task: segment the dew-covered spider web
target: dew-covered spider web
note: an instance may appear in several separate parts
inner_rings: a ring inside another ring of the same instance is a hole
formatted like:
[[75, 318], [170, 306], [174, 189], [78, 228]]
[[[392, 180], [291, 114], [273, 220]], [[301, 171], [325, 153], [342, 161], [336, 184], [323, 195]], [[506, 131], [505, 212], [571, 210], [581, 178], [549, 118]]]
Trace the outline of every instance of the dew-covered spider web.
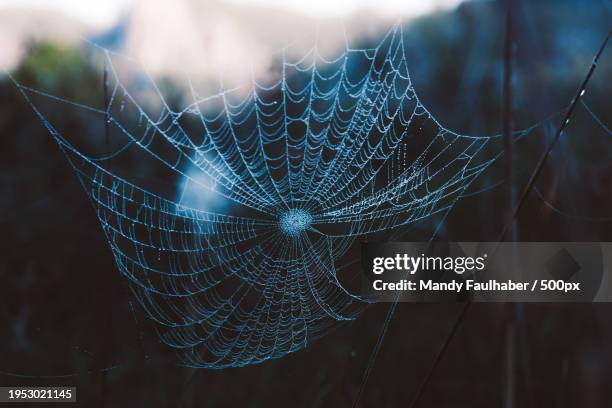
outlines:
[[[116, 54], [105, 52], [108, 94], [104, 108], [63, 99], [17, 84], [65, 154], [90, 199], [120, 270], [145, 315], [153, 322], [162, 341], [177, 350], [183, 364], [200, 367], [219, 368], [257, 363], [302, 349], [343, 321], [354, 319], [366, 304], [351, 285], [357, 280], [355, 245], [448, 210], [501, 152], [501, 138], [459, 135], [442, 127], [419, 100], [411, 82], [400, 30], [392, 29], [374, 49], [346, 49], [333, 59], [321, 56], [316, 46], [296, 60], [283, 54], [276, 77], [262, 82], [254, 78], [249, 91], [230, 89], [203, 98], [191, 87], [191, 101], [177, 109], [154, 80], [144, 75], [138, 79], [157, 103], [138, 102], [144, 92], [133, 91], [119, 72]], [[42, 106], [56, 104], [91, 116], [91, 134], [79, 135], [54, 123]]]

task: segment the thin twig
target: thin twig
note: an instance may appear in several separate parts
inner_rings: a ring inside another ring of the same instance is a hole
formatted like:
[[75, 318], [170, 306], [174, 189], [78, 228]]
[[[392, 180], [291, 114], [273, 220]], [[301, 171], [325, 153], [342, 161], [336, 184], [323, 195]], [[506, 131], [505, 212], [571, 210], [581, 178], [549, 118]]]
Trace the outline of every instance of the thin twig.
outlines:
[[[581, 84], [554, 137], [541, 156], [530, 178], [520, 196], [517, 204], [512, 214], [510, 221], [514, 222], [528, 195], [533, 188], [538, 177], [550, 153], [558, 141], [562, 133], [569, 122], [575, 109], [586, 90], [587, 85], [591, 78], [597, 65], [599, 59], [606, 47], [612, 34], [612, 30], [610, 30], [592, 62], [588, 72]], [[506, 223], [499, 237], [498, 241], [503, 242], [507, 232], [512, 223]]]
[[512, 219], [513, 201], [513, 151], [512, 136], [513, 130], [512, 107], [513, 103], [512, 84], [512, 55], [513, 41], [512, 0], [506, 0], [506, 30], [504, 52], [504, 68], [503, 91], [503, 135], [505, 158], [505, 205], [504, 218], [505, 222], [513, 224], [510, 230], [511, 240], [514, 239], [514, 223]]
[[[513, 67], [512, 60], [513, 36], [513, 0], [505, 0], [506, 28], [504, 50], [503, 93], [503, 135], [505, 155], [505, 194], [504, 217], [505, 223], [510, 225], [508, 233], [511, 242], [516, 240], [516, 233], [515, 222], [512, 215], [514, 195], [513, 186], [513, 146], [512, 142], [513, 122], [513, 102], [512, 83]], [[516, 370], [515, 355], [517, 346], [515, 334], [516, 328], [516, 312], [513, 305], [507, 305], [505, 309], [505, 344], [506, 358], [504, 362], [504, 377], [505, 382], [503, 403], [505, 408], [513, 408], [515, 404]]]
[[451, 340], [455, 335], [464, 320], [471, 303], [472, 302], [465, 302], [453, 325], [435, 358], [426, 375], [419, 385], [417, 392], [408, 408], [415, 408], [420, 399], [435, 370], [440, 362], [447, 349], [450, 344]]

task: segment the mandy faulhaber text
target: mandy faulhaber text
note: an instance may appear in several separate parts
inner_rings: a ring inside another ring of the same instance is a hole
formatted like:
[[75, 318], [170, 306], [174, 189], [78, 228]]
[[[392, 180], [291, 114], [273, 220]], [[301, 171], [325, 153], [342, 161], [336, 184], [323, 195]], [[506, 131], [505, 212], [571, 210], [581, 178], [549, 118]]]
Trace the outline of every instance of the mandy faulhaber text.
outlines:
[[483, 282], [468, 279], [464, 281], [438, 282], [431, 280], [421, 280], [417, 282], [404, 279], [398, 282], [384, 282], [381, 280], [375, 280], [373, 283], [373, 289], [377, 291], [413, 291], [418, 290], [441, 291], [452, 291], [459, 292], [463, 290], [474, 291], [522, 291], [529, 290], [530, 282], [515, 282], [511, 280], [502, 281], [490, 280]]

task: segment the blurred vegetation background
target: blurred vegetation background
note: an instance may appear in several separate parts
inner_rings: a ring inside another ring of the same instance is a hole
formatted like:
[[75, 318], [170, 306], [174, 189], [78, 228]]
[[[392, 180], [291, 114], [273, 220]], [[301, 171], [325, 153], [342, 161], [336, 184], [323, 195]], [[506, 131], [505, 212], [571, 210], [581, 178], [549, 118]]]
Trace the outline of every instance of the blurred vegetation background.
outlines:
[[[218, 371], [176, 367], [171, 351], [162, 346], [144, 316], [134, 309], [91, 206], [59, 149], [7, 76], [0, 76], [0, 159], [2, 187], [0, 198], [0, 300], [0, 385], [77, 385], [79, 406], [134, 406], [253, 406], [350, 406], [389, 305], [372, 306], [357, 321], [347, 324], [300, 352], [256, 366]], [[453, 10], [436, 13], [405, 23], [405, 42], [413, 83], [421, 100], [445, 127], [467, 134], [487, 135], [501, 132], [505, 6], [496, 1], [470, 1]], [[524, 241], [611, 241], [612, 193], [610, 110], [612, 51], [607, 49], [584, 98], [600, 124], [582, 105], [550, 158], [537, 184], [541, 196], [532, 192], [518, 218], [517, 237]], [[521, 305], [514, 407], [608, 407], [612, 405], [612, 325], [610, 304]], [[513, 62], [514, 128], [523, 130], [568, 106], [596, 51], [610, 27], [610, 1], [515, 1]], [[503, 305], [474, 304], [428, 385], [418, 406], [453, 407], [489, 407], [507, 404], [504, 373], [506, 312]], [[364, 407], [407, 406], [462, 306], [453, 304], [400, 304], [361, 401]], [[103, 70], [83, 47], [35, 41], [12, 74], [22, 84], [94, 106], [103, 105]], [[503, 213], [502, 166], [495, 166], [474, 186], [488, 191], [463, 199], [452, 212], [437, 239], [459, 241], [494, 240], [501, 229]], [[516, 189], [521, 189], [558, 122], [540, 128], [528, 142], [519, 144], [515, 153]], [[92, 131], [88, 118], [55, 114], [73, 132]], [[436, 219], [413, 226], [404, 239], [428, 238], [432, 233]], [[164, 86], [180, 100], [182, 84], [166, 77]], [[361, 47], [378, 43], [379, 37], [361, 38]]]

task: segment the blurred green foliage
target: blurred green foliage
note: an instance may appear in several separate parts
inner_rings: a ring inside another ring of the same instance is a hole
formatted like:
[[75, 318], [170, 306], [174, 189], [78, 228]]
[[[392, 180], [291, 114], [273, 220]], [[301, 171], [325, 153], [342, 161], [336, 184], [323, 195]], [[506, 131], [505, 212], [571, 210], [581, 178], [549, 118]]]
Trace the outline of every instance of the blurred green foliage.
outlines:
[[102, 80], [101, 73], [93, 68], [81, 49], [48, 42], [32, 43], [26, 57], [14, 73], [15, 78], [21, 83], [46, 92], [68, 98], [72, 98], [96, 106], [100, 105], [100, 100], [102, 93]]

